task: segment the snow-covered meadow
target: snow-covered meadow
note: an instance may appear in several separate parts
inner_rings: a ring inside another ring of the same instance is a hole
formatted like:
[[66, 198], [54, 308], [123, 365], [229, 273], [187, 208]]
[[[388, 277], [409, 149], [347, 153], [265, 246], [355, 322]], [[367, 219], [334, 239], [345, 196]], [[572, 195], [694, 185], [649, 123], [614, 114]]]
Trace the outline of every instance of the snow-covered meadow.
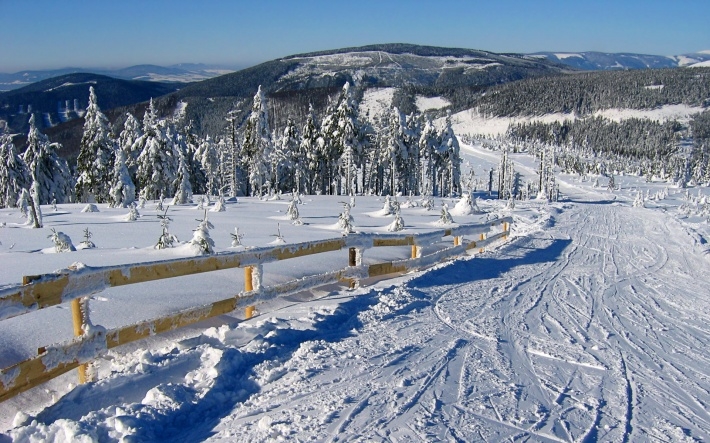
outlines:
[[[480, 214], [452, 214], [456, 223], [472, 223], [511, 213], [514, 217], [512, 241], [482, 254], [389, 280], [366, 282], [356, 290], [332, 286], [259, 303], [257, 316], [244, 322], [242, 311], [109, 351], [98, 363], [99, 381], [78, 387], [74, 371], [0, 404], [0, 432], [17, 441], [340, 441], [495, 441], [521, 438], [536, 441], [701, 441], [710, 438], [708, 359], [710, 312], [707, 272], [710, 267], [710, 189], [702, 187], [684, 189], [631, 176], [616, 176], [617, 189], [608, 190], [606, 177], [558, 176], [562, 198], [557, 204], [534, 200], [517, 202], [513, 209], [477, 190]], [[149, 202], [135, 221], [126, 221], [128, 210], [99, 207], [99, 212], [81, 212], [83, 205], [43, 206], [45, 229], [30, 229], [16, 210], [0, 209], [0, 286], [19, 284], [23, 275], [47, 273], [79, 262], [92, 266], [149, 261], [195, 254], [186, 244], [157, 251], [153, 246], [162, 232], [154, 202]], [[338, 219], [345, 197], [304, 196], [298, 208], [303, 225], [293, 225], [287, 216], [288, 195], [279, 200], [240, 199], [227, 203], [225, 212], [205, 212], [214, 227], [209, 231], [218, 252], [230, 250], [235, 226], [243, 234], [242, 247], [265, 246], [276, 242], [278, 229], [287, 243], [339, 237]], [[90, 300], [92, 322], [108, 327], [154, 317], [243, 291], [243, 271], [231, 270], [105, 290]], [[69, 339], [72, 334], [70, 309], [62, 305], [0, 322], [1, 367], [35, 354], [37, 347]], [[264, 266], [265, 284], [347, 266], [347, 250], [302, 260], [290, 260]], [[393, 217], [381, 214], [384, 197], [357, 196], [352, 212], [356, 230], [385, 233]], [[414, 233], [436, 229], [442, 204], [455, 208], [456, 199], [437, 199], [434, 211], [407, 204], [407, 196], [399, 197], [406, 231]], [[170, 207], [170, 232], [186, 243], [205, 214], [194, 205]], [[481, 180], [501, 155], [477, 146], [462, 146], [464, 176], [471, 167]], [[48, 236], [51, 228], [67, 233], [77, 247], [87, 227], [97, 248], [57, 254]], [[534, 179], [537, 163], [525, 154], [511, 155], [524, 179]], [[408, 257], [408, 247], [368, 250], [367, 260]]]

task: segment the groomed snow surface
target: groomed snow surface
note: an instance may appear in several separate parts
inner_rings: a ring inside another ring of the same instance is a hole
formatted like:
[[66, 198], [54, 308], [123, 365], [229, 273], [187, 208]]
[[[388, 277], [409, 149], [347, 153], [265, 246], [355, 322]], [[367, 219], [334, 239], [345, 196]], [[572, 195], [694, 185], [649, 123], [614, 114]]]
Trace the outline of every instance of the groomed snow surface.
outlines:
[[[75, 371], [0, 404], [1, 441], [466, 441], [707, 441], [710, 437], [710, 382], [708, 378], [710, 334], [708, 188], [679, 189], [659, 181], [647, 183], [636, 177], [616, 176], [617, 190], [608, 191], [606, 178], [561, 176], [561, 202], [518, 201], [513, 210], [477, 191], [480, 214], [453, 218], [460, 224], [513, 213], [513, 237], [499, 248], [390, 280], [366, 283], [354, 290], [332, 287], [261, 302], [257, 316], [243, 322], [240, 312], [109, 351], [98, 363], [100, 381], [76, 387]], [[185, 248], [156, 251], [150, 247], [160, 233], [154, 210], [146, 208], [137, 222], [121, 222], [121, 212], [80, 213], [81, 206], [66, 205], [56, 213], [44, 207], [46, 226], [69, 233], [76, 245], [85, 226], [92, 228], [97, 249], [48, 255], [47, 231], [15, 226], [22, 221], [16, 211], [0, 210], [0, 256], [3, 286], [17, 281], [25, 266], [35, 263], [43, 273], [80, 261], [90, 265], [153, 260], [187, 254]], [[312, 196], [298, 206], [305, 225], [293, 226], [285, 218], [286, 202], [243, 199], [227, 204], [227, 212], [209, 213], [217, 250], [229, 250], [229, 233], [238, 225], [245, 245], [263, 246], [271, 242], [278, 221], [287, 243], [340, 236], [334, 226], [344, 198]], [[241, 269], [202, 279], [195, 276], [129, 287], [123, 292], [104, 291], [91, 301], [91, 312], [104, 310], [104, 321], [122, 321], [218, 296], [212, 293], [241, 290]], [[45, 309], [50, 315], [34, 321], [29, 313], [9, 331], [2, 321], [3, 360], [8, 360], [8, 344], [21, 358], [35, 346], [22, 329], [41, 335], [57, 321], [71, 334], [67, 306]], [[382, 230], [392, 219], [378, 215], [384, 199], [358, 196], [352, 214], [359, 229]], [[442, 203], [454, 208], [455, 200], [444, 199], [431, 214], [418, 207], [401, 210], [409, 233], [432, 229]], [[499, 153], [464, 145], [465, 171], [472, 166], [479, 178], [498, 161]], [[201, 213], [192, 207], [176, 208], [171, 231], [187, 241]], [[303, 271], [294, 259], [263, 271], [270, 279]], [[513, 154], [517, 170], [527, 179], [534, 179], [535, 161], [523, 154]], [[310, 273], [345, 266], [346, 252], [333, 259], [310, 263]], [[168, 302], [154, 302], [157, 292], [167, 293]], [[640, 191], [644, 206], [633, 205]]]

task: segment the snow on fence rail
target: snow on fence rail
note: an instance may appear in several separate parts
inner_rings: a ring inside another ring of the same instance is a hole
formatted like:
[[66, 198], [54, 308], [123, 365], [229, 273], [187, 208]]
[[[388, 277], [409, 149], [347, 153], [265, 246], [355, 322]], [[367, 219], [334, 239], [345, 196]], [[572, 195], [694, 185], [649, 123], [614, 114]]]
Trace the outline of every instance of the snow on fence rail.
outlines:
[[[245, 306], [248, 318], [253, 310], [250, 302], [309, 289], [335, 282], [348, 282], [353, 288], [360, 279], [420, 269], [463, 254], [472, 249], [480, 249], [501, 238], [507, 238], [512, 217], [505, 217], [482, 224], [466, 225], [420, 234], [352, 234], [342, 238], [308, 242], [197, 257], [103, 267], [75, 267], [49, 274], [23, 277], [22, 285], [0, 290], [0, 321], [59, 304], [71, 302], [75, 337], [71, 342], [39, 348], [37, 356], [0, 370], [0, 402], [36, 386], [75, 368], [79, 368], [79, 378], [82, 383], [87, 379], [87, 364], [109, 349], [144, 338], [173, 330], [216, 316], [231, 312], [241, 305]], [[245, 268], [245, 290], [231, 297], [208, 304], [180, 311], [158, 319], [148, 320], [109, 330], [90, 323], [87, 297], [107, 288], [239, 267]], [[262, 264], [349, 248], [349, 266], [340, 270], [305, 277], [268, 287], [262, 287]], [[388, 262], [362, 265], [362, 251], [373, 247], [403, 246], [412, 246], [411, 258]], [[428, 255], [422, 255], [422, 247], [435, 244], [448, 235], [453, 237], [453, 246], [442, 249]], [[501, 227], [500, 232], [490, 235], [491, 227]], [[478, 239], [464, 241], [464, 236], [473, 236]]]

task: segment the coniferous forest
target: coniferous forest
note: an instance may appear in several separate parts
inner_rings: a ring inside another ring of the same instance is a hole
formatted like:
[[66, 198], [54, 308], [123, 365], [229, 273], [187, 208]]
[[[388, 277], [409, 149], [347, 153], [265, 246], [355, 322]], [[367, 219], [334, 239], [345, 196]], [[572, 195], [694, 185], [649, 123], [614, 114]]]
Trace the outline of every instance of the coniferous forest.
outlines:
[[[43, 134], [34, 114], [28, 114], [28, 132], [17, 138], [3, 132], [0, 138], [0, 207], [37, 205], [72, 201], [106, 203], [115, 206], [130, 206], [138, 199], [152, 200], [170, 197], [176, 205], [189, 202], [193, 193], [217, 196], [260, 196], [294, 192], [310, 194], [348, 195], [353, 194], [459, 196], [468, 185], [462, 177], [459, 141], [452, 127], [452, 112], [472, 109], [486, 117], [523, 117], [559, 114], [571, 117], [550, 123], [532, 121], [511, 124], [503, 138], [484, 140], [486, 145], [502, 152], [501, 165], [487, 180], [502, 199], [544, 194], [555, 199], [554, 183], [545, 183], [555, 166], [569, 173], [611, 175], [625, 173], [666, 180], [681, 185], [710, 182], [708, 143], [710, 130], [710, 68], [586, 72], [537, 76], [500, 85], [402, 85], [396, 88], [391, 104], [376, 115], [361, 115], [359, 104], [369, 83], [362, 81], [353, 85], [345, 78], [341, 87], [331, 85], [303, 90], [265, 92], [260, 85], [250, 99], [228, 100], [207, 98], [184, 103], [173, 94], [142, 107], [125, 108], [110, 121], [100, 108], [94, 88], [90, 86], [89, 103], [82, 115], [82, 135], [76, 156], [61, 157], [62, 146]], [[597, 114], [608, 109], [652, 110], [669, 105], [684, 105], [697, 110], [685, 120], [630, 118], [614, 121]], [[523, 186], [506, 161], [506, 152], [529, 151], [540, 159], [539, 183]], [[449, 100], [448, 108], [420, 113], [415, 104], [416, 96], [439, 96]]]

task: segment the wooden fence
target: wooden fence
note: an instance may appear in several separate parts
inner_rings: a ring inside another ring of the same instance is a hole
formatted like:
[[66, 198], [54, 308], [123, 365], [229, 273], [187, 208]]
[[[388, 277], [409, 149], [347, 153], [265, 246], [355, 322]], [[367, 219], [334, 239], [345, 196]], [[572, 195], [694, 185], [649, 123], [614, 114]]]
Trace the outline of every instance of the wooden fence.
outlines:
[[[336, 282], [345, 282], [354, 288], [361, 279], [425, 268], [450, 258], [462, 255], [473, 249], [481, 251], [494, 241], [507, 238], [512, 217], [505, 217], [482, 224], [466, 225], [419, 234], [353, 234], [340, 238], [211, 255], [116, 266], [71, 268], [50, 274], [23, 277], [22, 285], [0, 290], [0, 321], [63, 303], [71, 303], [75, 338], [69, 343], [40, 347], [36, 356], [0, 370], [0, 402], [36, 386], [75, 368], [79, 368], [79, 380], [83, 383], [87, 378], [87, 364], [101, 356], [106, 350], [150, 336], [173, 330], [244, 307], [247, 319], [254, 312], [253, 304], [257, 300], [297, 292]], [[245, 290], [222, 300], [177, 312], [161, 318], [141, 322], [109, 330], [90, 322], [87, 300], [89, 296], [107, 288], [214, 271], [232, 268], [245, 268]], [[267, 287], [263, 286], [263, 264], [316, 254], [347, 249], [349, 253], [349, 266], [340, 270], [309, 276]], [[364, 251], [370, 248], [386, 246], [411, 246], [411, 257], [407, 259], [364, 265], [362, 259]], [[422, 248], [440, 243], [444, 237], [453, 237], [453, 245], [422, 256]]]

